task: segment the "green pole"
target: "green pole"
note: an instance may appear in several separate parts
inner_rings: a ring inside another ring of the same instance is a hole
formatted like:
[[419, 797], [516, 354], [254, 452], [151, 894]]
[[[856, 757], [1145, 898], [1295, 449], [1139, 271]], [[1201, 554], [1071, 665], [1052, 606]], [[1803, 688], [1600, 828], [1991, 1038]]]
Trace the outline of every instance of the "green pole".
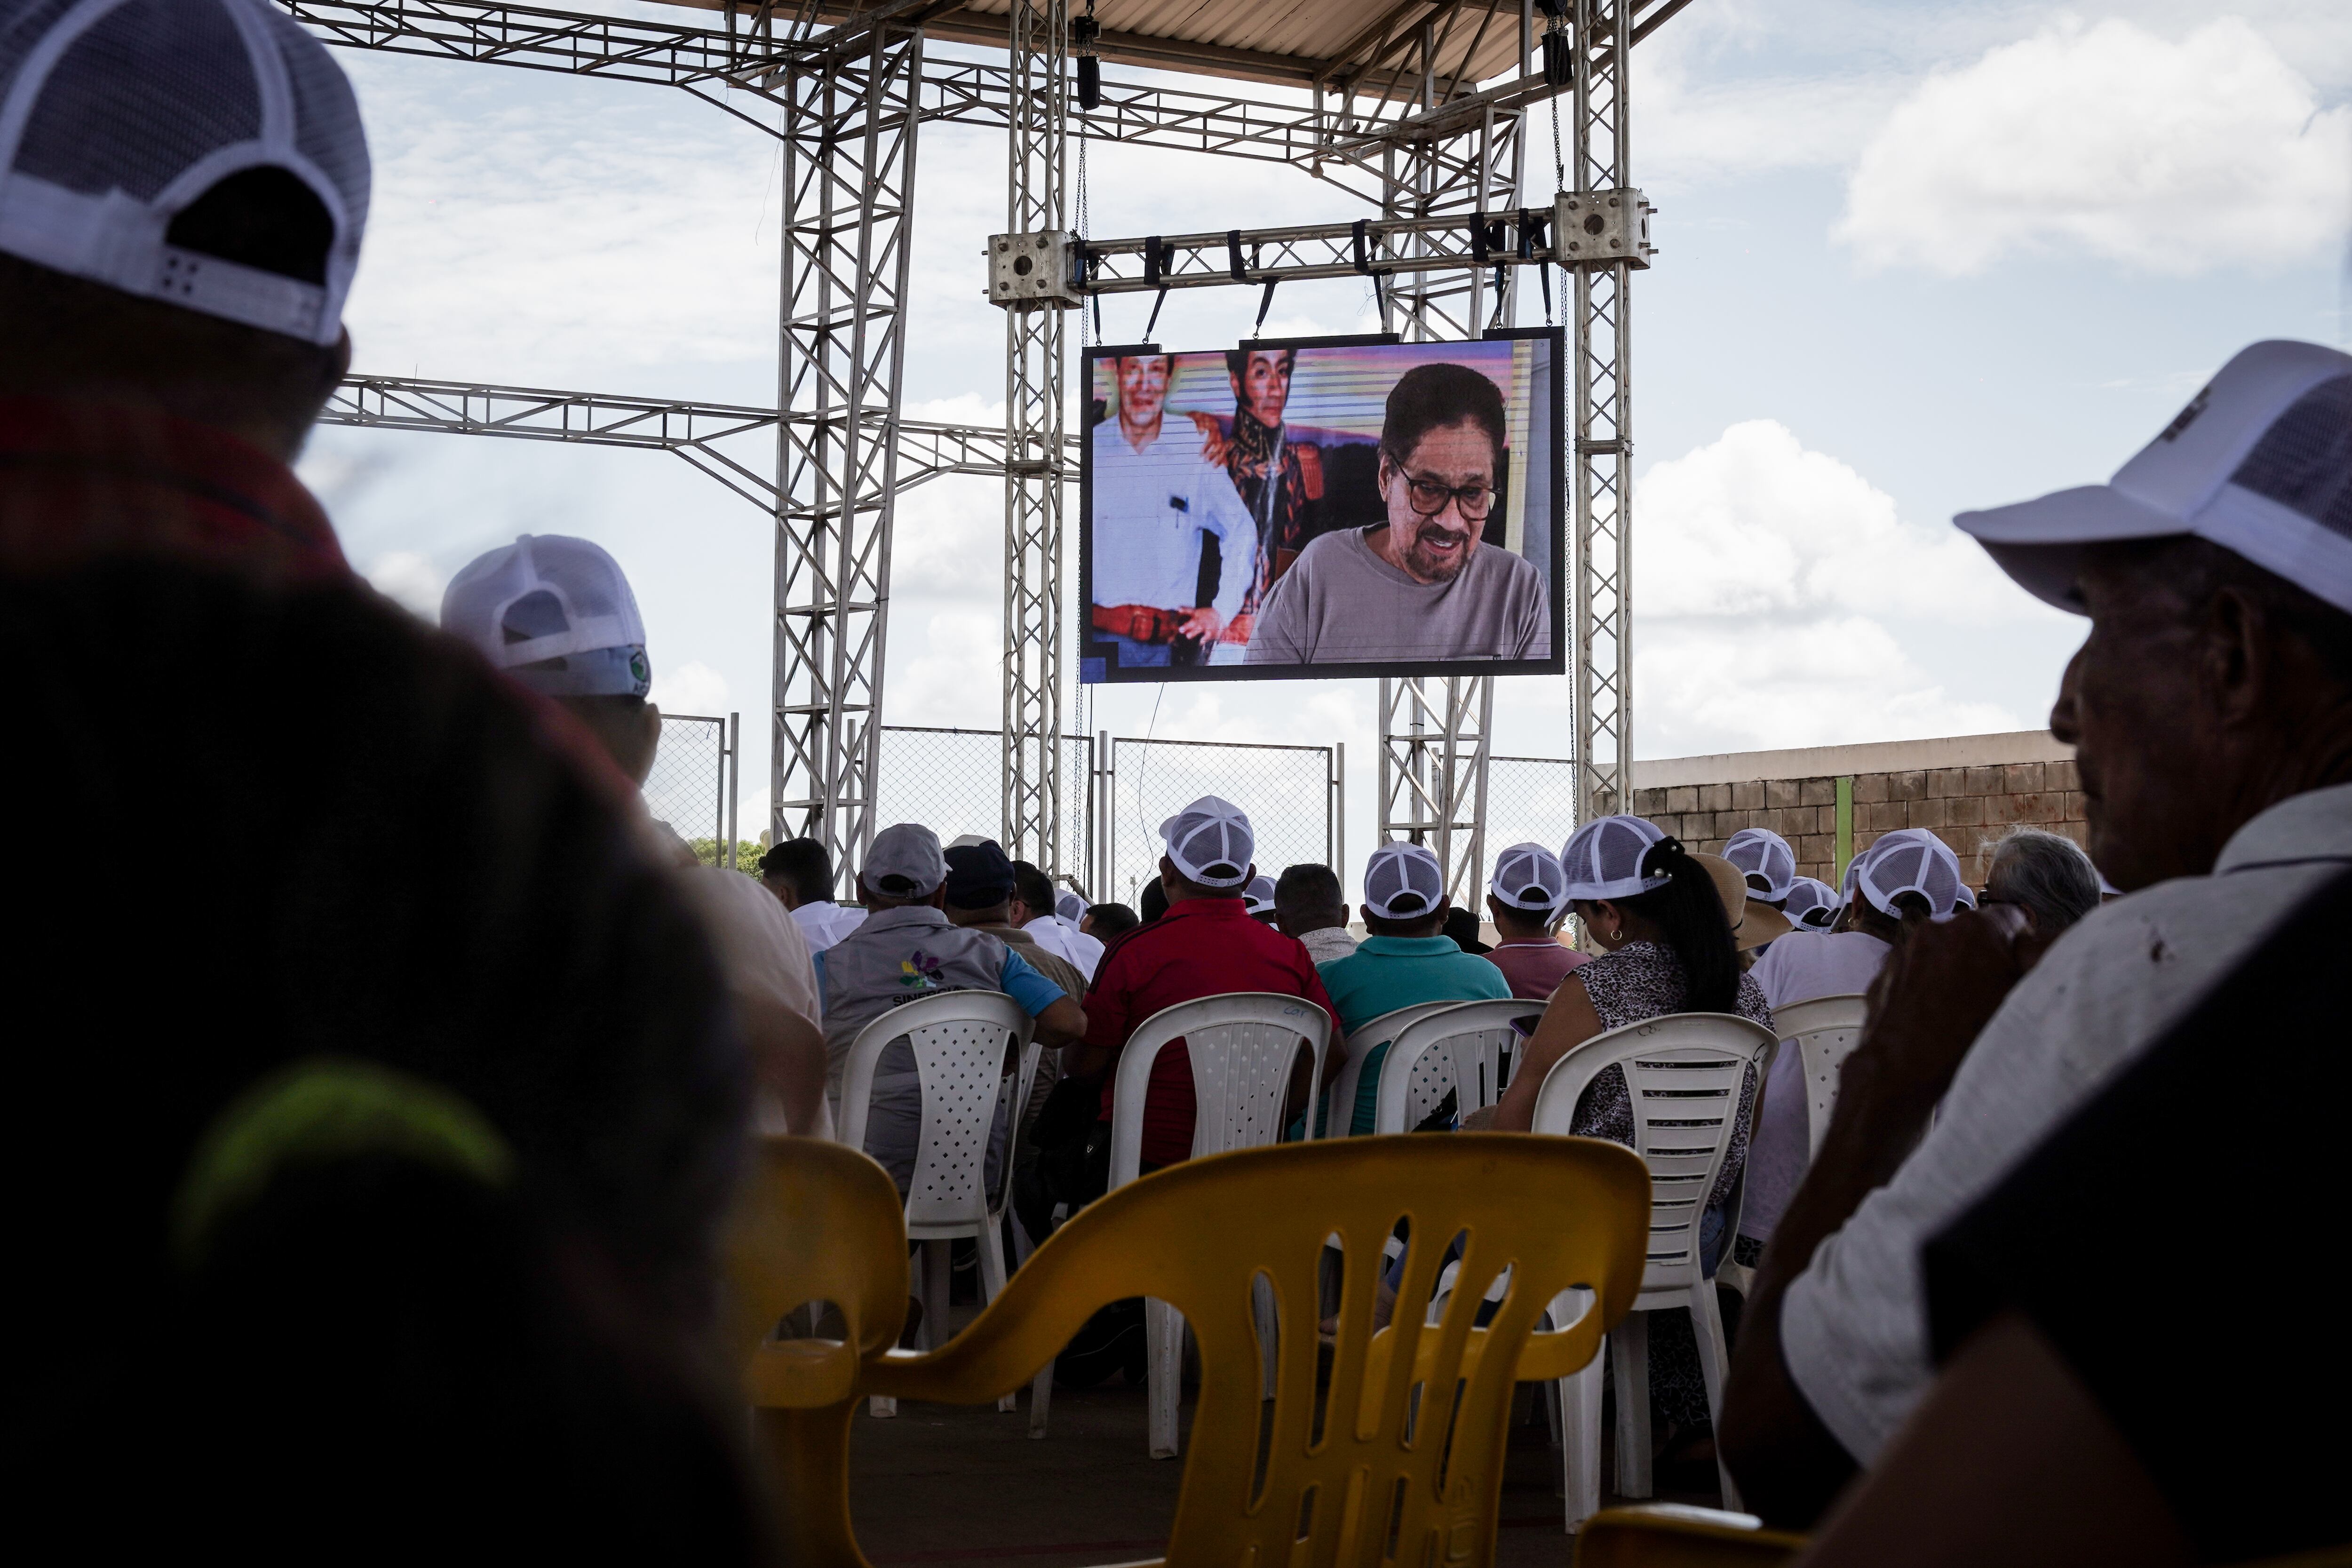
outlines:
[[1846, 869], [1853, 856], [1853, 776], [1840, 776], [1834, 780], [1834, 881], [1842, 886]]

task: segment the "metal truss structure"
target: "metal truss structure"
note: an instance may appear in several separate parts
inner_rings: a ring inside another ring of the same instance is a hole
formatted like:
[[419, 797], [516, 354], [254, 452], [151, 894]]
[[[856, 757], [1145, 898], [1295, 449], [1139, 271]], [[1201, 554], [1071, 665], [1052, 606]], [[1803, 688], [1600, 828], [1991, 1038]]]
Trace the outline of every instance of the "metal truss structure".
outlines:
[[[719, 27], [571, 13], [488, 0], [278, 0], [332, 45], [677, 88], [782, 141], [786, 211], [776, 409], [407, 379], [355, 377], [340, 390], [323, 422], [669, 450], [771, 513], [776, 531], [771, 827], [825, 841], [848, 883], [872, 834], [894, 496], [939, 474], [1001, 474], [1006, 489], [1004, 843], [1055, 870], [1060, 687], [1062, 485], [1072, 476], [1060, 309], [1007, 311], [1007, 425], [1002, 433], [900, 419], [904, 303], [919, 126], [928, 120], [1008, 132], [1008, 227], [1014, 233], [1062, 230], [1069, 135], [1300, 167], [1369, 204], [1365, 222], [1251, 234], [1212, 234], [1087, 244], [1097, 293], [1368, 274], [1378, 279], [1384, 325], [1416, 340], [1463, 339], [1509, 315], [1520, 269], [1571, 258], [1553, 248], [1549, 202], [1524, 213], [1527, 111], [1560, 91], [1533, 68], [1533, 0], [1392, 0], [1320, 60], [1105, 32], [1104, 58], [1303, 88], [1305, 103], [1107, 79], [1095, 108], [1067, 98], [1068, 0], [1011, 0], [1002, 19], [947, 0], [718, 0]], [[1628, 261], [1598, 268], [1577, 258], [1573, 290], [1578, 815], [1620, 808], [1629, 762], [1627, 478], [1630, 471]], [[1480, 862], [1491, 679], [1382, 681], [1381, 828], [1436, 847], [1457, 895]], [[1631, 48], [1688, 0], [1573, 0], [1574, 191], [1619, 192], [1629, 183], [1623, 83]], [[1005, 46], [1003, 62], [927, 56], [925, 36]], [[1481, 89], [1475, 83], [1513, 53], [1517, 75]], [[747, 453], [773, 431], [773, 479]]]
[[[1065, 487], [1057, 460], [1063, 449], [1066, 382], [1063, 309], [1051, 306], [1006, 311], [1005, 544], [1003, 690], [1003, 844], [1009, 854], [1058, 874], [1062, 652], [1062, 524]], [[1070, 40], [1066, 0], [1011, 0], [1009, 53], [1014, 85], [1009, 135], [1007, 233], [1039, 234], [1065, 227], [1066, 58]]]
[[[670, 452], [771, 514], [779, 503], [771, 463], [755, 468], [743, 453], [747, 437], [772, 437], [779, 421], [776, 409], [421, 379], [353, 375], [340, 385], [319, 416], [320, 425], [475, 436]], [[1007, 468], [1002, 429], [900, 418], [896, 425], [895, 489], [901, 495], [932, 479], [950, 475], [1000, 478]], [[1076, 442], [1066, 438], [1060, 473], [1075, 473]], [[794, 416], [787, 423], [814, 423], [809, 416]], [[867, 418], [878, 429], [886, 423], [877, 414]]]

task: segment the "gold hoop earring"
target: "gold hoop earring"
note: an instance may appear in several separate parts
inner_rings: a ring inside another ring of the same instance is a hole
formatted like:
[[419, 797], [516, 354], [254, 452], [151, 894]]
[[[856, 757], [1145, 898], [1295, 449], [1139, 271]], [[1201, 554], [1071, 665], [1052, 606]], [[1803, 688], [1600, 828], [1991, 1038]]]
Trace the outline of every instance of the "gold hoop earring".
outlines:
[[1612, 928], [1609, 933], [1609, 940], [1612, 942], [1622, 941], [1622, 929], [1620, 925]]

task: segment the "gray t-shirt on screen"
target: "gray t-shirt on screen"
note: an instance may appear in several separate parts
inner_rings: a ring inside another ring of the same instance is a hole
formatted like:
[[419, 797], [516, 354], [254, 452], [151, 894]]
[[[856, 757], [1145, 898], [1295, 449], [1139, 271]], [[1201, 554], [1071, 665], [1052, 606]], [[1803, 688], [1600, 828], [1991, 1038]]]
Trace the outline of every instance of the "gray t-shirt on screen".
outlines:
[[1368, 529], [1350, 529], [1317, 537], [1276, 584], [1256, 619], [1245, 654], [1246, 663], [1327, 663], [1459, 659], [1533, 659], [1551, 657], [1550, 614], [1542, 573], [1526, 558], [1482, 542], [1460, 574], [1449, 583], [1421, 584], [1378, 555], [1368, 543]]

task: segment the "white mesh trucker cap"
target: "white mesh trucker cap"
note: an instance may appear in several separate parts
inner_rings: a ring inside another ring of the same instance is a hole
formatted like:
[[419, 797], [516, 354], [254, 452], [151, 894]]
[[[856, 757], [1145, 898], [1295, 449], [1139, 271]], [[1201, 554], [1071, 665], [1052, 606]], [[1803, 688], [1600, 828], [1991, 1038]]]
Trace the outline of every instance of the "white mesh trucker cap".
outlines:
[[1979, 541], [2014, 581], [2047, 603], [2080, 614], [2074, 583], [2084, 545], [2191, 534], [2220, 545], [2342, 610], [2352, 612], [2352, 356], [2317, 344], [2268, 340], [2242, 350], [2107, 485], [2075, 488], [2015, 505], [1958, 514], [1954, 523]]
[[1727, 843], [1722, 855], [1742, 873], [1750, 895], [1768, 902], [1777, 902], [1787, 897], [1796, 877], [1796, 859], [1792, 849], [1780, 836], [1766, 828], [1749, 827], [1736, 832]]
[[1412, 920], [1430, 915], [1444, 899], [1443, 868], [1433, 851], [1424, 847], [1403, 841], [1381, 844], [1369, 858], [1365, 876], [1363, 906], [1367, 913], [1384, 919]]
[[1566, 879], [1557, 858], [1542, 845], [1523, 842], [1507, 848], [1498, 856], [1490, 886], [1492, 896], [1506, 905], [1532, 912], [1546, 913], [1557, 910], [1567, 902]]
[[646, 696], [651, 687], [644, 626], [628, 582], [613, 558], [593, 542], [571, 537], [522, 535], [514, 544], [491, 551], [462, 568], [446, 591], [441, 614], [442, 628], [468, 641], [518, 679], [549, 696]]
[[[13, 0], [0, 24], [0, 251], [77, 278], [318, 344], [334, 343], [356, 265], [370, 197], [370, 164], [357, 105], [349, 83], [322, 44], [263, 0]], [[173, 220], [222, 179], [263, 166], [285, 170], [320, 200], [332, 226], [321, 276], [305, 281], [175, 244]]]
[[1057, 893], [1054, 913], [1075, 925], [1083, 918], [1088, 907], [1086, 900], [1075, 890], [1065, 889]]
[[1219, 797], [1204, 795], [1162, 823], [1160, 829], [1169, 858], [1187, 879], [1206, 887], [1239, 889], [1247, 882], [1255, 853], [1254, 837], [1247, 816], [1240, 808]]
[[1565, 879], [1565, 896], [1570, 900], [1593, 900], [1631, 897], [1665, 886], [1672, 877], [1663, 872], [1645, 878], [1641, 874], [1641, 862], [1651, 847], [1668, 837], [1651, 821], [1631, 814], [1601, 817], [1580, 827], [1563, 847], [1559, 858]]
[[1920, 829], [1903, 829], [1883, 835], [1859, 859], [1858, 887], [1869, 902], [1884, 914], [1898, 915], [1895, 900], [1907, 892], [1923, 895], [1933, 916], [1948, 916], [1955, 910], [1965, 881], [1956, 856], [1941, 840]]
[[1274, 910], [1276, 884], [1273, 878], [1261, 875], [1251, 879], [1243, 891], [1242, 900], [1245, 911], [1253, 916]]
[[1801, 930], [1824, 931], [1833, 924], [1842, 903], [1837, 891], [1818, 879], [1800, 875], [1794, 879], [1782, 911], [1796, 928]]
[[897, 898], [925, 898], [943, 883], [949, 871], [938, 837], [932, 829], [919, 824], [896, 824], [876, 833], [861, 870], [862, 879], [873, 890]]

